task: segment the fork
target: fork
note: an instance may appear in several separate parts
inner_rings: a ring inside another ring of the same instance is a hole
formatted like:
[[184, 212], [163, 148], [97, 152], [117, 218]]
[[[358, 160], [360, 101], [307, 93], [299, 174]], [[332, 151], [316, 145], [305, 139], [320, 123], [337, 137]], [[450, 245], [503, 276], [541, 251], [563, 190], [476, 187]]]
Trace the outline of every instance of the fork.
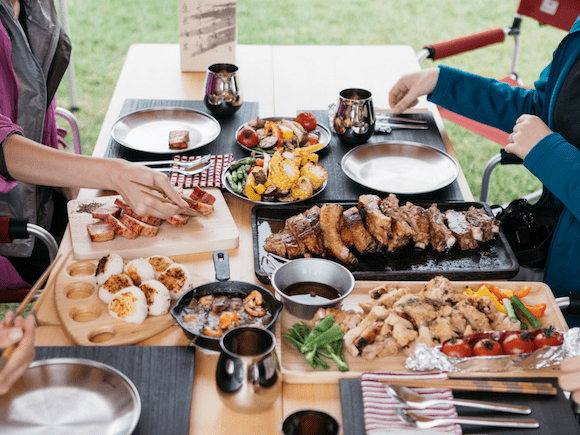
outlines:
[[174, 172], [188, 176], [190, 175], [194, 175], [202, 172], [206, 170], [211, 166], [211, 162], [207, 162], [206, 164], [199, 168], [195, 168], [195, 166], [199, 166], [200, 165], [197, 161], [196, 163], [198, 163], [193, 167], [196, 169], [188, 169], [182, 170], [184, 169], [170, 168], [152, 168], [152, 170], [159, 172]]
[[407, 411], [403, 408], [395, 407], [395, 413], [400, 419], [414, 426], [426, 429], [434, 427], [453, 423], [502, 427], [525, 428], [535, 428], [539, 427], [539, 423], [535, 420], [531, 419], [511, 418], [476, 417], [449, 417], [433, 418], [419, 415], [415, 413]]
[[211, 158], [211, 154], [208, 154], [199, 159], [191, 161], [177, 161], [173, 160], [155, 161], [138, 161], [133, 163], [149, 166], [155, 166], [162, 165], [166, 164], [175, 165], [187, 168], [191, 168], [196, 166], [207, 162]]

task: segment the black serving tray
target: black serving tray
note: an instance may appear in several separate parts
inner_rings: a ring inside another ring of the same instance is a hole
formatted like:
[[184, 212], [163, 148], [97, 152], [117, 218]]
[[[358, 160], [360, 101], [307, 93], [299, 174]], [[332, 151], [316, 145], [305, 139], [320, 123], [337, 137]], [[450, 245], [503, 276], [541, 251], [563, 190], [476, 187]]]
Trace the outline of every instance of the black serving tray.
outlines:
[[[492, 241], [480, 243], [476, 249], [462, 251], [457, 245], [444, 252], [436, 252], [430, 245], [424, 250], [416, 249], [412, 243], [388, 253], [385, 248], [382, 252], [361, 255], [353, 251], [358, 260], [357, 266], [347, 266], [357, 280], [422, 281], [427, 281], [438, 275], [442, 275], [451, 280], [490, 280], [509, 279], [516, 275], [519, 269], [519, 265], [515, 256], [503, 233], [499, 232]], [[260, 282], [270, 284], [269, 276], [262, 268], [262, 259], [267, 253], [263, 248], [264, 242], [269, 235], [282, 229], [287, 218], [298, 214], [313, 206], [313, 203], [301, 203], [296, 205], [270, 206], [255, 206], [252, 210], [252, 223], [255, 273]], [[448, 201], [436, 203], [441, 212], [451, 209], [464, 212], [471, 206], [485, 210], [488, 215], [492, 216], [492, 211], [485, 202]], [[358, 204], [354, 202], [337, 202], [327, 201], [326, 203], [340, 204], [346, 209]], [[284, 263], [270, 257], [276, 268]], [[423, 203], [416, 201], [415, 204], [427, 208], [433, 203]], [[339, 261], [329, 256], [328, 260]]]

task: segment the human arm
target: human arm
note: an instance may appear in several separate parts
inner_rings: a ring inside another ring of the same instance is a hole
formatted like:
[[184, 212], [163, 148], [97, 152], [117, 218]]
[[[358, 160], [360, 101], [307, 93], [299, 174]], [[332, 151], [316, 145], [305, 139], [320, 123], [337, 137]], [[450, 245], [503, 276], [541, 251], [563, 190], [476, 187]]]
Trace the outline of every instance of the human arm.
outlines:
[[10, 388], [23, 374], [34, 359], [34, 344], [35, 326], [34, 317], [30, 315], [25, 318], [17, 317], [14, 322], [14, 327], [10, 328], [6, 328], [7, 323], [12, 319], [13, 315], [10, 311], [0, 324], [0, 348], [3, 349], [15, 343], [16, 347], [6, 364], [0, 372], [0, 395], [6, 394]]
[[558, 379], [559, 386], [564, 390], [572, 393], [572, 398], [576, 404], [580, 404], [580, 356], [576, 356], [576, 357], [565, 359], [561, 362], [560, 366], [561, 374]]
[[431, 94], [435, 88], [439, 77], [439, 68], [430, 68], [421, 71], [404, 75], [398, 81], [392, 88], [389, 93], [389, 103], [395, 114], [399, 114], [403, 112], [407, 109], [414, 106], [418, 103], [418, 98], [422, 96]]
[[[120, 159], [97, 158], [64, 152], [47, 147], [25, 138], [18, 134], [13, 134], [5, 141], [4, 154], [7, 170], [13, 178], [28, 183], [58, 187], [78, 187], [110, 190], [118, 192], [137, 214], [166, 218], [184, 211], [187, 205], [165, 175], [142, 166]], [[162, 202], [142, 192], [143, 188], [131, 182], [131, 180], [163, 189], [166, 195], [180, 207]]]

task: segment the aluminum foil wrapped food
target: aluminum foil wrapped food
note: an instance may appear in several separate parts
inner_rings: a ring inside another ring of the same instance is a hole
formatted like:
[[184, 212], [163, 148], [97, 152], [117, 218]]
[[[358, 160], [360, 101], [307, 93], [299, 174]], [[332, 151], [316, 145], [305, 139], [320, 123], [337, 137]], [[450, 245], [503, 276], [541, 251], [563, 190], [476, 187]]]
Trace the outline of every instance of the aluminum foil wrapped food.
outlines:
[[558, 346], [544, 347], [527, 354], [488, 356], [475, 356], [463, 358], [451, 357], [443, 353], [439, 347], [432, 348], [422, 343], [417, 344], [412, 355], [406, 360], [405, 368], [415, 371], [426, 371], [439, 370], [449, 372], [500, 372], [510, 370], [526, 370], [558, 367], [563, 359], [580, 356], [580, 328], [573, 328], [563, 333], [563, 343]]

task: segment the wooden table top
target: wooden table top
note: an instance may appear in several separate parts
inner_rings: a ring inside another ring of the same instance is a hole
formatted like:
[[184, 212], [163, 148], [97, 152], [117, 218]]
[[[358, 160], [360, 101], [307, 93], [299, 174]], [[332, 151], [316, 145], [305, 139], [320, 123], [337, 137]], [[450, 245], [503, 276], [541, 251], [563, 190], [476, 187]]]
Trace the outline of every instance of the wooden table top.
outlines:
[[[376, 108], [388, 108], [388, 91], [401, 74], [420, 69], [412, 49], [406, 46], [247, 46], [239, 45], [236, 57], [246, 101], [255, 101], [259, 103], [260, 116], [284, 116], [300, 110], [324, 110], [337, 99], [339, 90], [350, 87], [371, 89]], [[284, 384], [282, 396], [269, 411], [256, 415], [241, 415], [229, 410], [222, 405], [216, 393], [214, 379], [218, 353], [198, 351], [195, 364], [190, 434], [225, 433], [246, 434], [279, 433], [282, 417], [298, 409], [309, 408], [323, 409], [342, 421], [339, 384]], [[179, 49], [178, 44], [135, 44], [130, 48], [111, 101], [94, 152], [94, 156], [103, 156], [109, 143], [111, 127], [116, 120], [125, 100], [129, 98], [202, 100], [205, 72], [185, 73], [180, 72]], [[227, 204], [240, 232], [238, 249], [229, 250], [231, 279], [250, 282], [261, 285], [254, 274], [251, 219], [252, 204], [224, 192]], [[36, 304], [39, 325], [36, 340], [37, 346], [69, 346], [75, 344], [62, 328], [50, 291], [56, 281], [52, 275], [47, 284], [46, 291]], [[179, 326], [173, 326], [164, 332], [139, 344], [187, 346], [188, 341]], [[189, 260], [196, 263], [198, 271], [209, 280], [215, 280], [212, 252], [188, 255]], [[435, 106], [423, 100], [420, 106], [433, 111], [449, 154], [456, 157]], [[459, 179], [464, 198], [468, 201], [473, 199], [462, 172]], [[59, 251], [67, 255], [71, 250], [70, 231], [68, 229]], [[89, 198], [102, 193], [86, 189], [81, 191], [79, 198]], [[56, 267], [53, 276], [62, 268]], [[64, 257], [62, 265], [69, 261]]]

